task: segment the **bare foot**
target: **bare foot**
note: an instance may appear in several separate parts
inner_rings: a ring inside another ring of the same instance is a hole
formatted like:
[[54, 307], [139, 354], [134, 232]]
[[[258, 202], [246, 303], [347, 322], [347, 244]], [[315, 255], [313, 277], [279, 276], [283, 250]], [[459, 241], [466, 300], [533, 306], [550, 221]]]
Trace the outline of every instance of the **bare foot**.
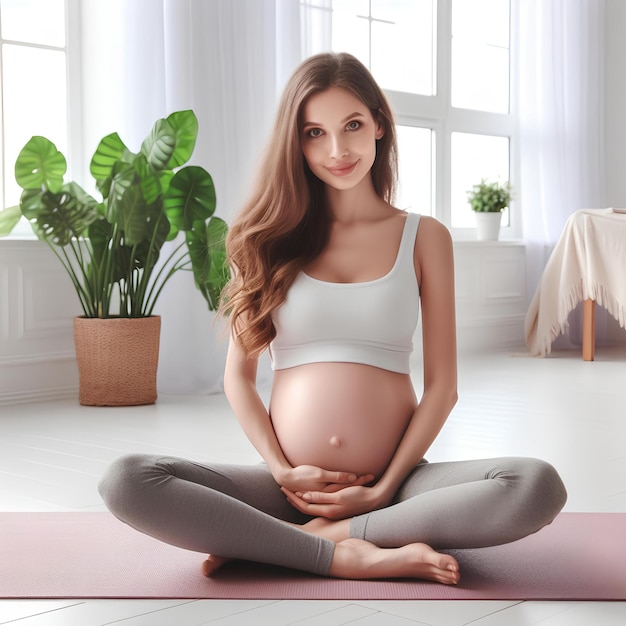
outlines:
[[203, 574], [207, 577], [211, 577], [215, 572], [225, 564], [233, 560], [233, 559], [225, 557], [221, 557], [216, 555], [209, 554], [207, 558], [202, 565], [202, 570]]
[[380, 548], [367, 541], [352, 538], [337, 544], [329, 572], [331, 576], [350, 579], [399, 578], [415, 578], [429, 580], [445, 584], [457, 584], [460, 578], [458, 563], [453, 557], [437, 552], [426, 544], [416, 543], [397, 548], [388, 549]]

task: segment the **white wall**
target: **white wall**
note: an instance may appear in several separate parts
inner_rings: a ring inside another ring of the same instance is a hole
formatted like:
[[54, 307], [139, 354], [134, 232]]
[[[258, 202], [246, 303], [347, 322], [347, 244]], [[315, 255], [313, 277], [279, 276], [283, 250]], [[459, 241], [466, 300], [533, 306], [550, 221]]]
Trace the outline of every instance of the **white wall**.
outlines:
[[527, 291], [525, 248], [522, 242], [458, 242], [454, 245], [458, 348], [460, 352], [468, 350], [479, 350], [492, 347], [516, 347], [523, 350], [524, 342], [523, 326], [529, 299]]
[[73, 346], [72, 318], [79, 313], [79, 307], [70, 282], [52, 252], [43, 244], [37, 241], [0, 241], [0, 405], [23, 401], [61, 397], [75, 394], [78, 378]]

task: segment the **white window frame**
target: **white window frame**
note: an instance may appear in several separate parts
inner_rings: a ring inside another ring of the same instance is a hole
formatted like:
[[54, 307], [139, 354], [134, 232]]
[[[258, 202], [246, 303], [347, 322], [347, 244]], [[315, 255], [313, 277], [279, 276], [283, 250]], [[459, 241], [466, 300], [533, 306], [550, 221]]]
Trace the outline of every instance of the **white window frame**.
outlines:
[[[81, 164], [84, 147], [82, 143], [83, 128], [81, 72], [81, 17], [80, 6], [81, 0], [65, 0], [66, 22], [65, 61], [67, 81], [67, 108], [66, 112], [68, 135], [67, 140], [68, 152], [67, 156], [68, 166], [68, 179], [73, 176], [72, 169], [72, 163]], [[24, 219], [6, 239], [37, 239], [29, 225]], [[0, 159], [1, 175], [4, 183], [6, 157], [3, 143], [2, 142]], [[0, 121], [4, 126], [7, 122], [3, 113]], [[4, 208], [5, 199], [4, 192], [0, 202]], [[3, 98], [1, 83], [0, 85], [0, 98]], [[0, 64], [2, 61], [2, 55], [0, 50]], [[32, 47], [40, 47], [35, 43]]]
[[[385, 90], [396, 116], [398, 125], [421, 127], [434, 131], [434, 169], [433, 184], [434, 204], [431, 214], [448, 226], [455, 240], [475, 240], [475, 228], [451, 227], [451, 137], [453, 132], [459, 132], [504, 137], [509, 138], [509, 179], [513, 187], [513, 199], [508, 225], [501, 227], [501, 239], [520, 239], [522, 230], [520, 208], [515, 192], [519, 178], [519, 166], [517, 132], [516, 56], [517, 44], [513, 22], [517, 16], [516, 0], [510, 0], [510, 47], [509, 62], [510, 106], [508, 115], [451, 107], [452, 43], [452, 0], [438, 0], [436, 16], [435, 95], [427, 96], [389, 90]], [[328, 10], [316, 5], [317, 10]]]
[[83, 121], [83, 98], [82, 75], [81, 0], [66, 0], [66, 26], [67, 30], [66, 57], [68, 96], [67, 124], [68, 130], [68, 175], [74, 178], [80, 173], [72, 164], [80, 164], [84, 162]]

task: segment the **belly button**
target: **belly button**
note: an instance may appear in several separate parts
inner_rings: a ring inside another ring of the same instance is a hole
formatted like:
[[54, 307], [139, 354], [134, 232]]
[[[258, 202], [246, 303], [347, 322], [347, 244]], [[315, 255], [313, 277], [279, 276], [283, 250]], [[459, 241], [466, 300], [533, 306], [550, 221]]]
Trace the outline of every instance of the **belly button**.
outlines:
[[336, 436], [332, 436], [330, 440], [330, 445], [337, 448], [341, 447], [342, 443], [340, 438]]

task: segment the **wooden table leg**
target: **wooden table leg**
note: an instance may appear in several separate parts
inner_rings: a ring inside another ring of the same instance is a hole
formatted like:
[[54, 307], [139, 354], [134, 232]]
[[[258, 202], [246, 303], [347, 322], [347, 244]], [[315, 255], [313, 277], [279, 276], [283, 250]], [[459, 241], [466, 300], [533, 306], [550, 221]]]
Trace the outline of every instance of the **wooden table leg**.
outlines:
[[595, 354], [595, 301], [590, 299], [585, 299], [583, 305], [583, 320], [582, 343], [582, 352], [583, 360], [588, 361], [593, 361]]

